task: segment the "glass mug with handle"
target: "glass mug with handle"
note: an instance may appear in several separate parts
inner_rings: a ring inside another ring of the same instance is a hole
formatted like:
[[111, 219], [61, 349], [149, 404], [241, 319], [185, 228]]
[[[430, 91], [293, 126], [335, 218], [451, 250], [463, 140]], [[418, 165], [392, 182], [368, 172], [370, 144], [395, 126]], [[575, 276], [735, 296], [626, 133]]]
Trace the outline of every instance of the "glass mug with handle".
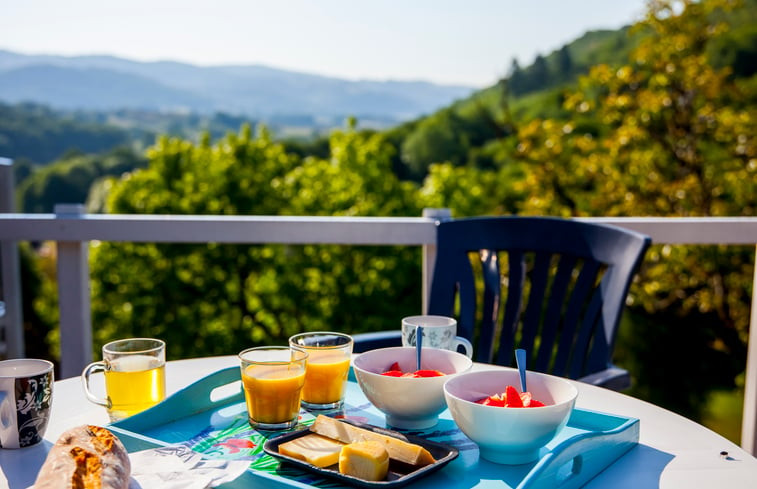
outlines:
[[[82, 373], [82, 381], [87, 398], [92, 402], [106, 407], [111, 420], [114, 422], [150, 408], [165, 399], [165, 342], [159, 339], [143, 338], [133, 338], [114, 341], [102, 346], [103, 360], [89, 364]], [[106, 399], [99, 398], [90, 391], [90, 376], [97, 372], [104, 372]]]
[[423, 326], [423, 336], [422, 347], [428, 347], [456, 351], [461, 347], [464, 349], [464, 354], [470, 358], [472, 357], [473, 349], [470, 341], [462, 337], [456, 336], [457, 330], [457, 321], [453, 318], [443, 316], [427, 315], [413, 316], [402, 318], [402, 345], [406, 347], [409, 346], [416, 347], [416, 326]]

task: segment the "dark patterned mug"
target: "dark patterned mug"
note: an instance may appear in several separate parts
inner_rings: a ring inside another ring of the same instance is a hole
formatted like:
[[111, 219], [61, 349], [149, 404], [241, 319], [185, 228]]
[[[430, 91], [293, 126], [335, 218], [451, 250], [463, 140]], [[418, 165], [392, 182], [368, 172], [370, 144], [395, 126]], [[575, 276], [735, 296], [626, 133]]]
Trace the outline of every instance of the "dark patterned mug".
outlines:
[[54, 377], [53, 364], [47, 360], [35, 359], [13, 359], [0, 362], [0, 448], [21, 448], [33, 445], [42, 441], [50, 418]]

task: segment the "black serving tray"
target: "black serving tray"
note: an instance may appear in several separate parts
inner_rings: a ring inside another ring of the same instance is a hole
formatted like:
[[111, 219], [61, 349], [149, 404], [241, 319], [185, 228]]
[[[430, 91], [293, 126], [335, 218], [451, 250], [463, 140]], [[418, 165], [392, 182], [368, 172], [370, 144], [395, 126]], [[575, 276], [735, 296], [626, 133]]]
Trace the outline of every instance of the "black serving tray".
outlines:
[[390, 459], [389, 470], [386, 480], [380, 481], [369, 481], [342, 474], [338, 470], [337, 464], [323, 468], [318, 467], [301, 460], [279, 453], [278, 448], [280, 444], [314, 433], [309, 429], [303, 429], [272, 438], [266, 441], [263, 448], [266, 453], [285, 462], [296, 466], [301, 469], [354, 486], [369, 488], [384, 487], [400, 487], [434, 472], [438, 470], [457, 457], [459, 453], [458, 449], [451, 446], [408, 434], [404, 434], [375, 426], [350, 420], [340, 420], [340, 421], [374, 432], [393, 437], [422, 446], [429, 451], [436, 461], [432, 464], [419, 467]]

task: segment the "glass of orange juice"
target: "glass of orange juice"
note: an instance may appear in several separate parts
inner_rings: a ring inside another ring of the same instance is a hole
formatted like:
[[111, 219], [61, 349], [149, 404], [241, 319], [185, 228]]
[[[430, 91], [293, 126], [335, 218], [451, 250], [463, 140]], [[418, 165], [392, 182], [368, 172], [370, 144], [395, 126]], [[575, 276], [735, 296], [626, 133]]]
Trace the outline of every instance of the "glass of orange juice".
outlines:
[[346, 384], [349, 371], [353, 342], [352, 337], [346, 334], [331, 332], [308, 332], [292, 336], [289, 340], [290, 346], [302, 348], [309, 353], [308, 362], [305, 377], [305, 383], [302, 394], [302, 406], [310, 410], [335, 409], [343, 407]]
[[302, 389], [305, 383], [305, 376], [308, 354], [304, 349], [281, 346], [264, 346], [244, 350], [238, 355], [241, 362], [241, 374], [250, 424], [254, 428], [264, 430], [277, 430], [293, 428], [298, 422]]

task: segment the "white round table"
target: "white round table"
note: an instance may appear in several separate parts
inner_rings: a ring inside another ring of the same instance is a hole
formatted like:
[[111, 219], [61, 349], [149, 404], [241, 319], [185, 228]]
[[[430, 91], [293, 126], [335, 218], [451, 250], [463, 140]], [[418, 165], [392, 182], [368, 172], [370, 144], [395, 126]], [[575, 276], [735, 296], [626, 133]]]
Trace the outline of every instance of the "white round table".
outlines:
[[[588, 483], [586, 488], [697, 488], [710, 489], [723, 486], [729, 489], [757, 487], [757, 459], [723, 437], [692, 421], [649, 403], [609, 390], [577, 382], [579, 393], [576, 407], [636, 418], [640, 420], [640, 443]], [[109, 421], [105, 409], [87, 401], [79, 377], [57, 381], [54, 386], [52, 415], [43, 443], [23, 449], [0, 449], [0, 486], [15, 489], [26, 489], [31, 486], [51, 446], [64, 430], [83, 424], [107, 425]], [[220, 369], [238, 365], [237, 356], [224, 356], [172, 361], [167, 363], [166, 379], [168, 395]], [[476, 364], [474, 368], [481, 369], [498, 367]], [[728, 456], [721, 456], [722, 451], [728, 452]]]

